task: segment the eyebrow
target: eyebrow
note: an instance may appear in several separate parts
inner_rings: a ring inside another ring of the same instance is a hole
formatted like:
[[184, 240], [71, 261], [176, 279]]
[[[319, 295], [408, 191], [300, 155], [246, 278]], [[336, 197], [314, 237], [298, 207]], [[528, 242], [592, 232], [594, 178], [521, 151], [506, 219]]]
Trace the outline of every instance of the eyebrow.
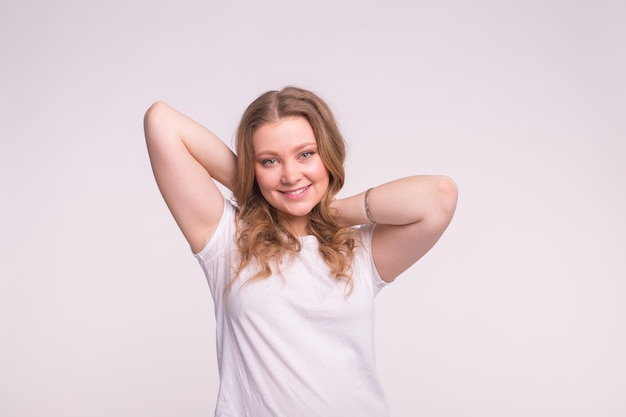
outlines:
[[[309, 148], [313, 148], [313, 147], [317, 148], [317, 142], [313, 141], [309, 142], [307, 142], [295, 147], [289, 151], [296, 153], [304, 149]], [[255, 157], [271, 155], [275, 155], [278, 153], [270, 149], [268, 150], [264, 150], [257, 152], [256, 151], [254, 155]]]

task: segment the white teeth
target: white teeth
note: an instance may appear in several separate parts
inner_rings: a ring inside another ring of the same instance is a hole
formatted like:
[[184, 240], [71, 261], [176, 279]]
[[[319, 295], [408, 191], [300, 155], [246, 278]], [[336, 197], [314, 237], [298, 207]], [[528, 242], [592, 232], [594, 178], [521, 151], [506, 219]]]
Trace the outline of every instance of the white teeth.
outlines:
[[301, 189], [289, 192], [285, 192], [285, 194], [292, 195], [299, 195], [303, 193], [306, 189], [306, 187], [302, 188]]

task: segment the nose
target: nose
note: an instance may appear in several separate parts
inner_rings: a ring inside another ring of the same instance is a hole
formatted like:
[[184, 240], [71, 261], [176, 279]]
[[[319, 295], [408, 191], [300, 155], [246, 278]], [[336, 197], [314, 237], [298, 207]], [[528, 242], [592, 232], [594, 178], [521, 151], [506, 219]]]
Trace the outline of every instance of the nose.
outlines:
[[294, 184], [298, 182], [301, 178], [302, 174], [296, 163], [289, 162], [283, 164], [282, 168], [281, 182], [284, 184]]

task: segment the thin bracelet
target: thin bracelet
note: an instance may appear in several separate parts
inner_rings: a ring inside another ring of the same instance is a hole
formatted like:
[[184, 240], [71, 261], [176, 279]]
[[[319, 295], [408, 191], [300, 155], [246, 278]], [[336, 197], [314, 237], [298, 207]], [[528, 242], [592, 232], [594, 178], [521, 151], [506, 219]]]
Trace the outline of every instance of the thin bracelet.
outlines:
[[369, 195], [371, 191], [374, 188], [370, 188], [365, 192], [364, 201], [364, 206], [366, 215], [369, 220], [372, 224], [376, 224], [377, 223], [373, 218], [370, 212], [369, 205]]

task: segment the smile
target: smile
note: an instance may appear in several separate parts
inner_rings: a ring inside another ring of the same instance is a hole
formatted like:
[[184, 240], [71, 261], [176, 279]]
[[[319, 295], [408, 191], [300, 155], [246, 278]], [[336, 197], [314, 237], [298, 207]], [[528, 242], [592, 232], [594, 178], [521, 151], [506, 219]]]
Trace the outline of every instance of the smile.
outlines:
[[304, 194], [311, 186], [312, 185], [308, 185], [308, 186], [300, 188], [295, 190], [286, 191], [282, 191], [280, 192], [286, 195], [286, 196], [293, 197], [298, 197]]

